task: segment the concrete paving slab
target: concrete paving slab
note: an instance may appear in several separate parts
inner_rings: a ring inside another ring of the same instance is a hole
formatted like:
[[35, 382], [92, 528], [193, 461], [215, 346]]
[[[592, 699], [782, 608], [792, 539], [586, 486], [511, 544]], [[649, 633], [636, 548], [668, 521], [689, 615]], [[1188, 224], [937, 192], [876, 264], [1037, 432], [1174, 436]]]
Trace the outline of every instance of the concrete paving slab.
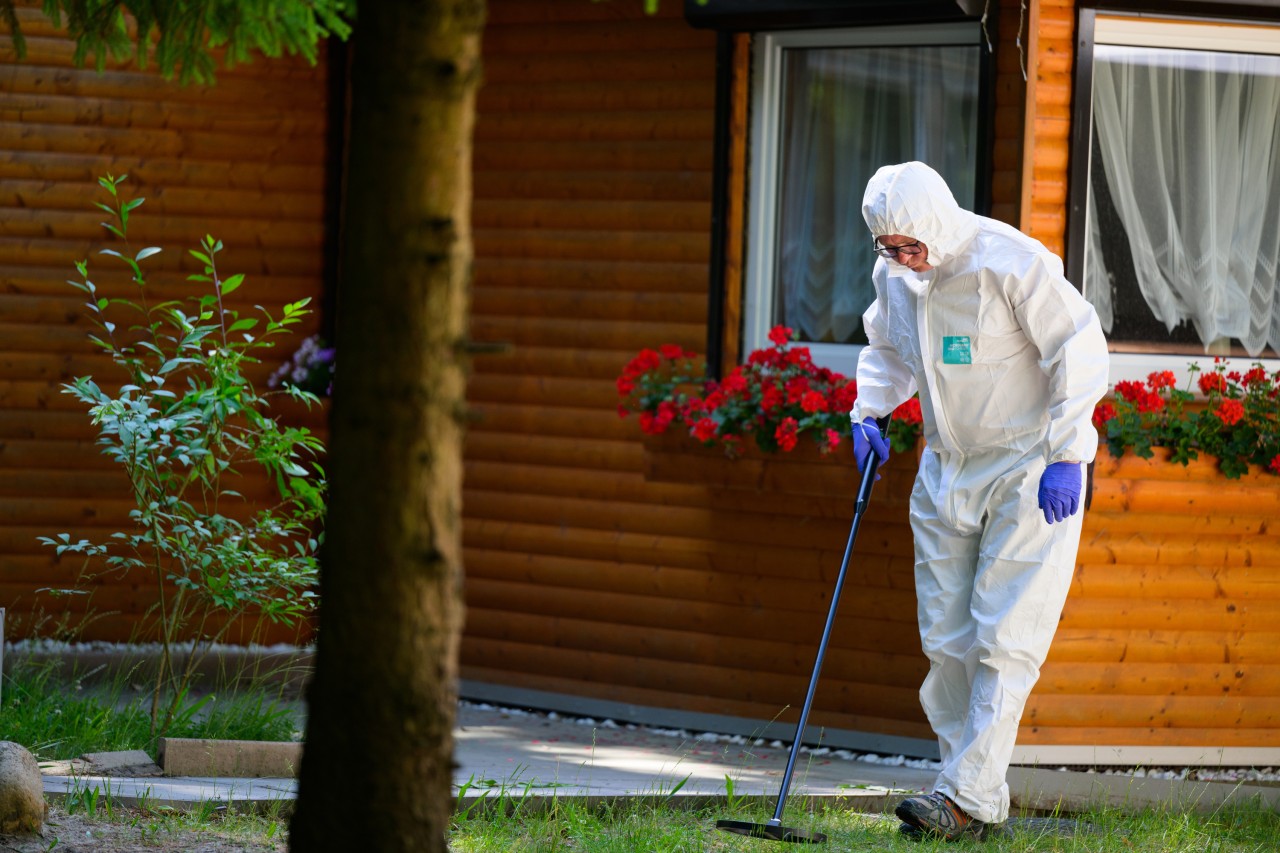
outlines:
[[[464, 705], [459, 708], [456, 731], [454, 789], [463, 807], [523, 798], [546, 803], [563, 797], [602, 802], [627, 797], [659, 797], [690, 805], [724, 802], [730, 779], [735, 797], [765, 798], [775, 804], [790, 751], [781, 744], [667, 733], [662, 730], [583, 722], [546, 716]], [[1280, 788], [1219, 782], [1190, 782], [1014, 767], [1008, 775], [1014, 808], [1071, 813], [1102, 804], [1128, 809], [1168, 808], [1203, 811], [1253, 799], [1280, 811]], [[289, 777], [248, 779], [204, 776], [173, 778], [128, 778], [51, 773], [45, 768], [45, 795], [57, 799], [91, 787], [125, 805], [146, 803], [186, 808], [211, 800], [253, 807], [296, 798], [297, 782]], [[863, 812], [886, 813], [906, 792], [930, 790], [936, 774], [934, 769], [877, 764], [837, 757], [835, 751], [802, 752], [790, 788], [789, 808], [800, 808], [803, 801], [823, 800]]]
[[[731, 743], [695, 736], [672, 736], [656, 730], [621, 726], [587, 725], [577, 721], [465, 707], [459, 710], [455, 752], [459, 767], [454, 780], [463, 807], [480, 800], [534, 796], [579, 797], [607, 799], [628, 796], [674, 796], [684, 799], [724, 798], [732, 791], [734, 796], [777, 798], [790, 752], [787, 748], [750, 742]], [[861, 810], [880, 811], [906, 791], [921, 791], [932, 784], [936, 772], [903, 766], [883, 766], [802, 751], [789, 792], [790, 796], [848, 799]]]
[[296, 798], [297, 782], [292, 779], [241, 779], [210, 777], [186, 777], [182, 778], [154, 777], [65, 776], [45, 775], [43, 779], [45, 797], [55, 801], [62, 801], [69, 796], [96, 789], [101, 797], [108, 797], [117, 804], [128, 806], [170, 807], [178, 809], [188, 809], [206, 802], [234, 803], [242, 807], [259, 806], [279, 801], [290, 801]]
[[1186, 812], [1211, 813], [1224, 807], [1256, 802], [1267, 808], [1280, 811], [1280, 787], [1235, 783], [1141, 778], [1130, 775], [1069, 772], [1034, 768], [1012, 767], [1007, 777], [1013, 806], [1047, 812], [1058, 808], [1070, 814], [1101, 806], [1123, 809], [1168, 809]]

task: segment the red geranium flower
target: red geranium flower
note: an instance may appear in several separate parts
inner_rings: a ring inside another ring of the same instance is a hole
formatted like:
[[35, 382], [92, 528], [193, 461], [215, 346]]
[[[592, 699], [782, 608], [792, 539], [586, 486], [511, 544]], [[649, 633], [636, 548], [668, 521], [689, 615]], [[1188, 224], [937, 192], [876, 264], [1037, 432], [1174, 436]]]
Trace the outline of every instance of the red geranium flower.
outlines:
[[1092, 420], [1095, 427], [1100, 428], [1107, 422], [1116, 417], [1116, 411], [1114, 406], [1108, 403], [1100, 403], [1095, 408]]
[[893, 419], [902, 421], [908, 424], [918, 424], [922, 423], [922, 414], [920, 404], [918, 398], [913, 397], [895, 409], [893, 415]]
[[797, 443], [797, 436], [798, 424], [794, 418], [786, 417], [778, 426], [775, 431], [775, 438], [780, 449], [784, 451], [790, 451], [794, 449]]
[[1226, 426], [1231, 426], [1243, 419], [1245, 413], [1243, 404], [1238, 400], [1228, 399], [1222, 401], [1213, 412]]
[[718, 428], [715, 421], [707, 417], [703, 417], [695, 423], [692, 429], [693, 436], [699, 440], [705, 442], [714, 439]]
[[820, 393], [816, 391], [810, 390], [805, 392], [800, 401], [801, 407], [806, 413], [825, 412], [828, 408], [828, 404], [826, 398]]
[[1198, 381], [1198, 385], [1201, 392], [1206, 395], [1213, 393], [1224, 393], [1227, 389], [1227, 383], [1225, 378], [1219, 371], [1202, 375]]

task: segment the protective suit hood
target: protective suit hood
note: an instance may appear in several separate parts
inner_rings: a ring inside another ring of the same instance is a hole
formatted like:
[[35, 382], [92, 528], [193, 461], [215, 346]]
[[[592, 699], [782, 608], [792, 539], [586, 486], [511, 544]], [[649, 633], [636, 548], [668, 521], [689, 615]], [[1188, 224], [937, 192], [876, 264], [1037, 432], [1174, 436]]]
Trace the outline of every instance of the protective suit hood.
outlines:
[[928, 262], [935, 266], [947, 263], [961, 253], [979, 232], [979, 217], [959, 206], [943, 178], [933, 169], [921, 161], [881, 167], [869, 181], [864, 194], [862, 209], [865, 220], [873, 236], [904, 235], [925, 244], [929, 251]]

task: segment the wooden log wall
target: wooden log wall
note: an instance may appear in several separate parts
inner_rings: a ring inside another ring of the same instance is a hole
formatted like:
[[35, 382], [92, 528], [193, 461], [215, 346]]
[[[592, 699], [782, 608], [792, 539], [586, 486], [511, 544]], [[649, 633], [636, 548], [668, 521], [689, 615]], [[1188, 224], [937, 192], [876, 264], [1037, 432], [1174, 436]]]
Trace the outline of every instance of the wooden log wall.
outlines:
[[[150, 579], [110, 575], [94, 580], [88, 596], [55, 597], [46, 590], [74, 587], [82, 565], [75, 557], [58, 558], [36, 538], [64, 533], [101, 542], [113, 531], [129, 529], [129, 490], [121, 469], [94, 446], [96, 431], [80, 403], [60, 391], [62, 384], [86, 374], [106, 384], [119, 381], [108, 358], [91, 344], [82, 294], [65, 282], [76, 277], [74, 262], [89, 259], [91, 277], [105, 295], [134, 296], [127, 279], [98, 250], [113, 245], [93, 202], [108, 200], [96, 181], [101, 175], [129, 175], [123, 192], [146, 199], [130, 222], [131, 247], [160, 246], [163, 253], [144, 262], [155, 298], [178, 298], [195, 290], [184, 278], [199, 269], [187, 253], [207, 233], [224, 241], [219, 272], [248, 275], [229, 306], [250, 317], [259, 303], [278, 313], [284, 302], [323, 295], [329, 116], [327, 70], [298, 60], [258, 60], [232, 70], [219, 69], [216, 86], [184, 88], [129, 63], [109, 63], [104, 73], [74, 67], [72, 43], [51, 27], [32, 0], [18, 10], [29, 54], [19, 62], [7, 34], [0, 38], [0, 277], [0, 604], [6, 607], [9, 638], [60, 631], [82, 640], [126, 640], [139, 637], [143, 615], [155, 599]], [[281, 350], [281, 359], [320, 323], [317, 312]], [[265, 497], [270, 487], [266, 480], [246, 478], [241, 487], [249, 497]], [[270, 629], [255, 636], [266, 643], [295, 637], [295, 632]], [[262, 384], [277, 364], [265, 362], [251, 376]], [[246, 641], [259, 626], [244, 623], [234, 636]], [[323, 416], [304, 417], [310, 426], [323, 427]]]
[[1098, 458], [1092, 509], [1087, 513], [1075, 578], [1054, 644], [1023, 721], [1023, 742], [1041, 744], [1280, 747], [1280, 533], [1273, 521], [1280, 516], [1280, 477], [1255, 469], [1240, 480], [1227, 480], [1217, 471], [1216, 460], [1201, 458], [1187, 467], [1171, 462], [1163, 449], [1150, 462], [1129, 454], [1117, 460], [1104, 448]]
[[[770, 720], [801, 702], [848, 529], [851, 504], [777, 494], [709, 491], [706, 485], [646, 480], [637, 422], [617, 417], [615, 379], [638, 349], [668, 342], [705, 352], [711, 201], [716, 36], [685, 24], [679, 4], [662, 4], [658, 16], [644, 17], [639, 3], [496, 1], [490, 7], [476, 144], [474, 336], [513, 344], [512, 354], [479, 359], [469, 393], [477, 419], [468, 436], [464, 505], [468, 618], [461, 655], [465, 679], [663, 707]], [[910, 541], [904, 534], [889, 545], [887, 527], [848, 593], [851, 613], [876, 612], [876, 621], [844, 620], [837, 634], [814, 716], [815, 724], [927, 736], [915, 694], [921, 673], [910, 583]]]
[[1026, 233], [1040, 240], [1052, 251], [1065, 259], [1068, 188], [1075, 22], [1075, 0], [1032, 0], [1027, 7], [1026, 71], [1027, 76], [1022, 169], [1022, 196], [1018, 226]]
[[[767, 719], [791, 719], [807, 679], [848, 524], [848, 469], [828, 461], [824, 474], [725, 462], [671, 448], [643, 455], [635, 424], [614, 418], [612, 379], [636, 349], [668, 341], [703, 349], [710, 173], [713, 39], [683, 26], [672, 8], [649, 20], [615, 3], [586, 6], [494, 0], [486, 48], [489, 63], [477, 140], [476, 337], [513, 342], [513, 354], [480, 362], [471, 396], [480, 419], [469, 438], [465, 508], [469, 617], [462, 658], [466, 678], [624, 702]], [[1211, 520], [1202, 499], [1156, 507], [1152, 493], [1177, 493], [1171, 482], [1135, 484], [1103, 465], [1070, 603], [1020, 735], [1021, 744], [1277, 745], [1273, 556], [1266, 542], [1243, 546], [1242, 536], [1267, 531], [1276, 493], [1270, 481], [1254, 485], [1230, 520]], [[821, 725], [930, 738], [915, 694], [926, 665], [918, 651], [905, 501], [911, 473], [909, 460], [899, 459], [859, 547], [813, 717]], [[992, 211], [1062, 251], [1073, 9], [1070, 2], [1010, 3], [1000, 3]], [[743, 77], [749, 65], [735, 61], [730, 222], [743, 222]], [[731, 236], [726, 266], [733, 271], [742, 247]], [[746, 37], [738, 36], [734, 57], [745, 57]], [[1144, 478], [1178, 477], [1176, 466]]]

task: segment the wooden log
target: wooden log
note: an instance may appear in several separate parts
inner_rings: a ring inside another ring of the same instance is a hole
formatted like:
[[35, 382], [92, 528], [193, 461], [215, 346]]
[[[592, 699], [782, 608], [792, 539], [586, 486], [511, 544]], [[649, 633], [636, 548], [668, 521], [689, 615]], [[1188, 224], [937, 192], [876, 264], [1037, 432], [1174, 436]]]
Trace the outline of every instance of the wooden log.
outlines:
[[1122, 726], [1137, 728], [1229, 728], [1280, 729], [1280, 705], [1274, 696], [1261, 697], [1243, 696], [1097, 696], [1032, 694], [1023, 716], [1023, 725], [1027, 727], [1085, 726], [1097, 725]]
[[480, 314], [575, 318], [583, 322], [603, 321], [630, 321], [660, 323], [669, 322], [684, 323], [706, 315], [706, 297], [693, 294], [671, 293], [656, 293], [648, 294], [621, 292], [590, 293], [579, 290], [548, 290], [541, 293], [523, 288], [476, 288], [473, 297], [473, 310]]
[[[501, 176], [516, 178], [524, 171], [578, 173], [612, 173], [626, 181], [628, 172], [639, 171], [659, 175], [708, 174], [712, 173], [711, 146], [690, 144], [687, 140], [629, 139], [589, 141], [577, 140], [559, 140], [547, 142], [482, 139], [475, 142], [474, 165], [477, 176], [487, 175], [495, 189]], [[580, 84], [566, 84], [575, 87]]]
[[1177, 534], [1134, 533], [1105, 536], [1099, 535], [1079, 548], [1078, 561], [1085, 564], [1145, 564], [1215, 566], [1275, 565], [1280, 558], [1280, 538], [1271, 536], [1260, 537], [1219, 535], [1211, 537]]
[[89, 470], [116, 469], [117, 463], [102, 454], [94, 440], [71, 441], [47, 441], [37, 440], [9, 440], [0, 442], [0, 468], [11, 469], [31, 469], [50, 470], [54, 469]]
[[566, 347], [594, 350], [611, 350], [627, 354], [622, 364], [642, 349], [653, 347], [655, 341], [674, 344], [695, 351], [705, 345], [705, 326], [700, 322], [670, 323], [620, 322], [600, 322], [585, 324], [562, 318], [536, 318], [478, 315], [471, 318], [472, 338], [478, 341], [502, 342], [522, 346], [526, 345]]
[[167, 91], [156, 92], [154, 97], [139, 97], [137, 92], [120, 91], [104, 97], [65, 96], [46, 92], [36, 93], [11, 92], [0, 106], [0, 122], [20, 124], [29, 123], [94, 126], [130, 129], [141, 133], [159, 130], [234, 133], [249, 135], [278, 135], [291, 138], [324, 137], [327, 117], [322, 103], [293, 104], [286, 100], [272, 103], [255, 99], [236, 105], [220, 106], [201, 101], [174, 102], [167, 99]]
[[689, 85], [707, 85], [714, 80], [714, 51], [700, 48], [660, 52], [633, 50], [619, 51], [606, 54], [572, 52], [549, 56], [510, 54], [485, 57], [485, 84], [503, 85], [519, 82], [527, 85], [606, 80], [683, 81]]
[[[481, 521], [468, 518], [464, 524], [464, 544], [467, 548], [504, 551], [519, 555], [547, 555], [554, 558], [594, 560], [641, 565], [657, 565], [718, 572], [729, 578], [745, 574], [766, 577], [805, 577], [834, 579], [843, 551], [836, 552], [741, 543], [725, 544], [692, 537], [660, 536], [502, 521]], [[855, 571], [864, 572], [878, 584], [900, 590], [901, 595], [913, 595], [913, 587], [902, 582], [902, 564], [860, 553]], [[905, 621], [915, 620], [913, 604], [910, 613], [900, 616]]]
[[0, 410], [0, 439], [57, 439], [80, 440], [91, 439], [96, 436], [97, 431], [84, 414], [73, 412], [35, 412], [31, 411], [19, 412]]
[[491, 56], [513, 54], [555, 55], [571, 52], [587, 55], [598, 52], [650, 51], [660, 55], [672, 50], [714, 51], [714, 35], [708, 31], [695, 29], [678, 19], [667, 18], [650, 20], [590, 21], [558, 21], [554, 23], [528, 24], [519, 27], [495, 26], [485, 31], [484, 49], [487, 62]]
[[475, 231], [474, 242], [476, 253], [494, 257], [537, 257], [657, 261], [684, 263], [706, 261], [708, 249], [707, 234], [680, 232], [660, 232], [562, 231], [547, 229], [483, 229]]
[[324, 163], [296, 164], [260, 162], [235, 162], [224, 158], [195, 161], [172, 158], [143, 157], [122, 152], [91, 154], [0, 150], [0, 178], [57, 182], [74, 182], [89, 183], [106, 174], [129, 175], [130, 185], [146, 189], [175, 186], [313, 192], [324, 183]]
[[1019, 730], [1018, 743], [1024, 745], [1086, 745], [1095, 747], [1112, 746], [1195, 747], [1280, 747], [1280, 728], [1180, 727], [1130, 727], [1093, 725], [1052, 727], [1024, 726]]
[[1035, 691], [1041, 695], [1058, 694], [1100, 696], [1155, 696], [1270, 697], [1280, 700], [1280, 665], [1270, 664], [1172, 663], [1140, 663], [1127, 660], [1121, 663], [1058, 663], [1044, 666]]
[[[0, 286], [7, 289], [5, 318], [10, 321], [75, 322], [86, 314], [84, 295], [68, 284], [69, 276], [75, 276], [74, 261], [86, 257], [69, 255], [66, 264], [55, 267], [12, 265], [0, 267]], [[260, 303], [277, 315], [280, 305], [318, 294], [321, 289], [319, 276], [295, 277], [280, 275], [254, 275], [248, 279], [243, 290], [227, 300], [227, 307], [240, 312], [242, 316], [261, 316]], [[147, 294], [155, 301], [190, 299], [196, 292], [177, 263], [167, 262], [170, 269], [157, 267], [148, 275]], [[100, 259], [94, 259], [90, 268], [90, 278], [98, 288], [99, 295], [137, 300], [138, 288], [116, 270], [101, 266]], [[317, 312], [313, 310], [294, 330], [295, 336], [308, 334], [317, 320]], [[197, 245], [187, 233], [181, 241], [192, 247]], [[169, 251], [171, 255], [186, 251], [176, 246]], [[99, 248], [110, 247], [109, 243], [98, 243]], [[255, 302], [241, 302], [255, 297]]]
[[62, 387], [43, 381], [34, 381], [0, 380], [0, 406], [10, 409], [31, 409], [79, 412], [87, 415], [88, 408], [70, 395], [63, 392]]
[[1125, 536], [1160, 530], [1177, 530], [1183, 533], [1193, 533], [1200, 536], [1280, 536], [1280, 528], [1269, 523], [1270, 519], [1261, 514], [1253, 515], [1216, 515], [1195, 517], [1177, 513], [1149, 513], [1107, 512], [1091, 509], [1085, 514], [1085, 527], [1081, 538], [1085, 541], [1118, 535]]
[[1252, 515], [1265, 513], [1274, 518], [1280, 515], [1280, 490], [1272, 483], [1236, 482], [1219, 477], [1208, 490], [1201, 482], [1174, 480], [1120, 480], [1101, 478], [1095, 480], [1093, 505], [1104, 512], [1165, 513], [1183, 513], [1199, 517], [1208, 514]]
[[[219, 259], [219, 268], [254, 275], [280, 274], [289, 277], [309, 277], [319, 283], [323, 270], [323, 261], [318, 252], [287, 247], [260, 248], [253, 246], [229, 245]], [[74, 261], [94, 257], [105, 244], [101, 241], [18, 238], [0, 236], [0, 266], [39, 266], [74, 272]], [[152, 266], [153, 272], [171, 269], [170, 262], [185, 273], [201, 271], [178, 256], [178, 252], [169, 252], [173, 259], [157, 255]], [[160, 241], [152, 239], [147, 229], [139, 227], [135, 236], [140, 244], [153, 245]], [[193, 236], [208, 232], [194, 231]]]
[[667, 263], [633, 262], [623, 265], [608, 261], [571, 259], [524, 258], [477, 258], [475, 266], [475, 287], [478, 294], [488, 287], [522, 288], [535, 292], [541, 289], [591, 290], [597, 292], [606, 289], [613, 292], [634, 291], [649, 293], [678, 293], [695, 294], [706, 289], [706, 265], [701, 263]]
[[[781, 713], [776, 707], [725, 697], [709, 697], [701, 693], [677, 694], [667, 691], [635, 686], [593, 683], [579, 679], [553, 677], [545, 674], [521, 672], [503, 668], [492, 668], [469, 665], [464, 661], [461, 669], [463, 678], [481, 682], [498, 683], [571, 695], [587, 696], [640, 706], [676, 708], [702, 713], [724, 714], [760, 721], [760, 732], [766, 731], [766, 725], [771, 723], [794, 727], [801, 702], [797, 700]], [[856, 731], [869, 731], [908, 737], [933, 738], [927, 723], [918, 722], [919, 714], [907, 719], [893, 719], [881, 716], [844, 714], [815, 706], [809, 720], [809, 725]]]
[[[492, 669], [498, 666], [562, 678], [572, 677], [592, 681], [617, 681], [675, 693], [696, 693], [772, 705], [779, 711], [803, 698], [808, 679], [808, 674], [755, 679], [749, 671], [708, 666], [676, 660], [655, 661], [586, 650], [553, 649], [468, 637], [461, 647], [460, 663]], [[820, 684], [818, 693], [829, 708], [838, 700], [838, 707], [857, 713], [882, 713], [888, 716], [904, 718], [918, 712], [919, 704], [916, 690], [842, 681], [833, 677]]]
[[[231, 212], [238, 218], [274, 220], [281, 219], [320, 222], [324, 199], [319, 185], [306, 192], [292, 192], [279, 189], [171, 186], [146, 186], [132, 179], [125, 185], [146, 199], [143, 215], [165, 218], [189, 216], [217, 219]], [[49, 213], [56, 211], [83, 212], [101, 220], [103, 213], [92, 206], [106, 195], [96, 181], [6, 180], [0, 187], [0, 206]], [[98, 234], [106, 238], [106, 232], [99, 226]]]
[[642, 7], [617, 4], [589, 4], [585, 9], [571, 3], [549, 3], [524, 0], [520, 2], [504, 2], [495, 4], [488, 11], [487, 30], [514, 26], [519, 29], [534, 24], [587, 22], [591, 21], [609, 23], [622, 20], [634, 22], [639, 26], [639, 22], [660, 19], [683, 19], [683, 10], [680, 6], [670, 7], [660, 5], [650, 12]]
[[[521, 459], [512, 455], [500, 462], [479, 459], [468, 453], [464, 480], [468, 488], [492, 491], [506, 491], [654, 504], [675, 509], [686, 507], [701, 511], [708, 510], [730, 517], [751, 515], [755, 517], [790, 519], [787, 523], [807, 525], [817, 519], [847, 529], [852, 517], [852, 497], [836, 499], [799, 495], [780, 504], [773, 493], [742, 490], [717, 490], [708, 495], [708, 489], [677, 483], [651, 482], [632, 469], [611, 471], [587, 464], [574, 457], [561, 467], [555, 467], [542, 458]], [[897, 527], [898, 538], [906, 536], [908, 520], [901, 508], [886, 507], [883, 503], [867, 507], [863, 523]]]
[[[588, 618], [623, 626], [677, 629], [730, 638], [758, 636], [776, 637], [780, 641], [805, 644], [816, 651], [825, 613], [784, 610], [774, 611], [693, 600], [668, 600], [647, 596], [630, 596], [617, 593], [566, 588], [552, 588], [477, 577], [467, 579], [466, 589], [469, 602], [478, 609], [535, 613], [551, 618]], [[830, 645], [836, 649], [876, 650], [889, 641], [907, 640], [917, 632], [914, 623], [843, 617], [833, 629]]]
[[[621, 628], [586, 619], [548, 618], [538, 614], [502, 612], [468, 608], [467, 637], [555, 649], [593, 650], [635, 659], [683, 661], [733, 670], [745, 670], [792, 677], [812, 670], [814, 650], [774, 638], [737, 638], [728, 643], [721, 638], [673, 628]], [[921, 655], [895, 655], [872, 650], [864, 651], [845, 650], [833, 657], [849, 679], [911, 689], [917, 688], [929, 666]]]
[[[105, 470], [89, 470], [27, 469], [7, 471], [0, 488], [0, 496], [8, 498], [27, 498], [37, 494], [43, 499], [80, 502], [126, 498], [131, 494], [131, 486], [123, 467], [118, 467]], [[248, 501], [264, 505], [279, 498], [273, 481], [262, 474], [235, 478], [234, 487]], [[228, 499], [229, 511], [234, 514], [233, 506], [241, 502]]]
[[1280, 599], [1280, 575], [1274, 564], [1262, 566], [1240, 565], [1233, 566], [1084, 564], [1077, 566], [1071, 589], [1071, 595], [1097, 598], [1150, 597], [1204, 601], [1219, 599], [1243, 599], [1256, 601], [1264, 599]]
[[477, 376], [472, 377], [468, 386], [468, 398], [472, 403], [489, 401], [517, 405], [567, 406], [581, 408], [607, 410], [617, 404], [616, 388], [613, 382], [604, 379], [580, 380], [525, 375], [521, 376], [502, 375], [494, 376]]
[[90, 154], [105, 154], [116, 151], [128, 151], [136, 155], [151, 157], [187, 157], [220, 161], [239, 159], [287, 163], [322, 165], [327, 155], [324, 138], [297, 134], [266, 137], [248, 137], [231, 133], [154, 129], [141, 132], [128, 129], [83, 125], [64, 125], [49, 123], [24, 122], [16, 133], [11, 135], [7, 144], [12, 150]]
[[595, 232], [603, 230], [704, 233], [710, 226], [710, 205], [703, 201], [623, 201], [563, 200], [554, 202], [535, 200], [494, 200], [478, 200], [473, 209], [473, 226], [478, 229], [522, 229], [543, 228], [555, 230], [575, 229]]
[[639, 112], [673, 110], [714, 110], [714, 88], [710, 83], [692, 86], [682, 81], [629, 81], [597, 80], [582, 82], [566, 82], [538, 85], [528, 85], [518, 82], [501, 85], [484, 84], [477, 96], [477, 111], [482, 116], [503, 113], [520, 113], [538, 111], [557, 113], [584, 112]]
[[546, 140], [550, 141], [567, 140], [586, 141], [643, 139], [686, 141], [690, 144], [707, 143], [712, 139], [714, 132], [713, 112], [703, 109], [682, 110], [666, 109], [652, 112], [542, 113], [503, 113], [481, 116], [476, 125], [476, 139], [481, 141], [496, 140]]
[[[478, 519], [519, 519], [533, 523], [700, 538], [710, 541], [729, 541], [794, 548], [799, 542], [842, 554], [849, 529], [845, 521], [810, 518], [779, 518], [775, 524], [763, 524], [759, 517], [745, 517], [691, 510], [675, 513], [663, 506], [619, 502], [601, 507], [597, 501], [534, 495], [522, 495], [465, 488], [464, 495], [471, 517]], [[901, 544], [869, 535], [858, 539], [858, 554], [899, 554]]]
[[[629, 436], [630, 428], [613, 411], [560, 407], [545, 410], [491, 403], [478, 403], [470, 406], [468, 413], [474, 429], [494, 430], [502, 432], [538, 431], [551, 435], [621, 440]], [[3, 413], [0, 413], [0, 437], [5, 435]]]
[[[226, 212], [217, 211], [199, 217], [218, 230], [221, 239], [228, 245], [260, 247], [274, 249], [312, 249], [318, 251], [322, 248], [325, 235], [323, 223], [317, 220], [295, 221], [271, 218], [265, 215], [260, 218], [246, 215], [241, 218], [226, 218]], [[104, 233], [101, 223], [102, 214], [46, 210], [25, 210], [0, 206], [0, 236], [20, 239], [43, 238], [68, 241], [101, 239]], [[190, 235], [199, 231], [192, 221], [179, 217], [172, 217], [148, 227], [148, 241], [154, 243], [190, 241]], [[247, 206], [242, 208], [246, 213], [254, 208]]]
[[602, 380], [615, 383], [624, 366], [633, 354], [604, 350], [583, 350], [555, 347], [521, 346], [499, 353], [480, 355], [475, 358], [473, 369], [478, 374], [572, 378]]
[[[502, 466], [514, 463], [531, 463], [561, 467], [579, 466], [593, 470], [633, 471], [638, 470], [641, 458], [641, 449], [637, 443], [624, 440], [570, 439], [554, 436], [516, 434], [503, 434], [495, 432], [472, 432], [466, 438], [466, 458], [470, 466], [480, 462], [492, 462]], [[4, 459], [4, 448], [0, 448], [0, 460]]]
[[322, 116], [325, 110], [326, 88], [322, 82], [326, 70], [317, 68], [315, 81], [310, 85], [300, 85], [298, 80], [273, 79], [268, 76], [220, 76], [216, 86], [183, 86], [163, 81], [154, 70], [114, 69], [103, 70], [41, 67], [25, 61], [5, 66], [6, 88], [12, 93], [50, 95], [89, 100], [101, 100], [124, 97], [144, 99], [154, 94], [175, 107], [174, 112], [187, 106], [217, 107], [230, 115], [239, 110], [310, 112]]
[[1056, 634], [1046, 665], [1061, 663], [1086, 662], [1110, 663], [1114, 662], [1204, 664], [1270, 664], [1275, 662], [1275, 650], [1280, 642], [1280, 631], [1254, 630], [1248, 632], [1195, 630], [1136, 630], [1116, 626], [1093, 628], [1060, 628]]
[[[789, 576], [726, 572], [655, 565], [639, 565], [545, 555], [514, 555], [504, 551], [467, 547], [467, 571], [471, 577], [566, 590], [586, 590], [663, 599], [708, 601], [738, 606], [824, 613], [829, 606], [835, 566], [823, 576], [793, 574]], [[881, 574], [852, 565], [846, 584], [859, 592], [849, 600], [850, 618], [861, 618], [867, 611], [878, 612], [869, 603], [906, 605], [908, 614], [914, 615], [915, 595], [911, 589], [900, 590], [888, 585]]]
[[1191, 608], [1181, 599], [1152, 600], [1127, 598], [1116, 599], [1068, 598], [1060, 624], [1064, 627], [1079, 628], [1120, 627], [1133, 630], [1147, 629], [1154, 630], [1265, 631], [1280, 623], [1280, 600], [1250, 601], [1246, 599], [1217, 599]]
[[[607, 169], [593, 170], [580, 169], [575, 171], [533, 172], [523, 170], [507, 172], [476, 172], [473, 191], [476, 200], [495, 199], [583, 199], [704, 201], [711, 196], [711, 173], [667, 170], [633, 170], [621, 173]], [[636, 258], [637, 261], [654, 261], [660, 258]]]

